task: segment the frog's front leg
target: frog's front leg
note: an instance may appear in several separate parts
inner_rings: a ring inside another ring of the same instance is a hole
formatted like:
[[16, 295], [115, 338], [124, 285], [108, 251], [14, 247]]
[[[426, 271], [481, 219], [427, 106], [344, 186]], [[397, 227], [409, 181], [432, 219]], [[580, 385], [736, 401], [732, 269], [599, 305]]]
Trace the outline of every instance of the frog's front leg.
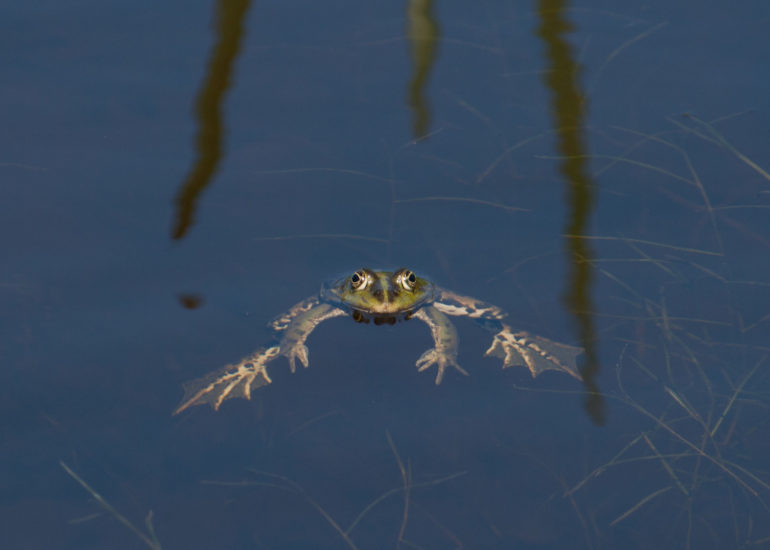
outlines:
[[274, 318], [268, 325], [274, 332], [282, 332], [288, 329], [294, 321], [296, 319], [301, 315], [306, 313], [320, 304], [320, 300], [318, 296], [311, 296], [297, 303], [284, 313]]
[[421, 372], [436, 364], [438, 369], [435, 384], [440, 384], [447, 366], [452, 366], [465, 375], [469, 375], [457, 362], [457, 334], [455, 328], [447, 316], [433, 306], [427, 306], [417, 311], [412, 317], [422, 320], [429, 326], [434, 342], [434, 347], [423, 353], [416, 363], [417, 369]]
[[514, 332], [507, 324], [499, 323], [500, 329], [495, 335], [492, 344], [485, 354], [499, 357], [503, 359], [503, 368], [524, 364], [530, 371], [533, 378], [545, 370], [561, 370], [582, 381], [575, 358], [583, 352], [582, 348], [559, 343], [522, 331]]
[[455, 316], [465, 316], [473, 319], [486, 320], [501, 320], [508, 314], [496, 306], [468, 296], [464, 296], [445, 289], [438, 289], [439, 294], [437, 301], [433, 304], [436, 309], [448, 315]]
[[183, 385], [185, 392], [182, 401], [173, 414], [176, 415], [190, 407], [208, 403], [216, 411], [226, 399], [241, 397], [249, 400], [252, 390], [271, 383], [266, 367], [267, 363], [278, 357], [281, 349], [277, 346], [273, 346], [266, 348], [261, 348], [235, 364], [227, 365], [200, 378], [187, 382]]
[[296, 307], [306, 307], [301, 311], [296, 313], [285, 328], [285, 333], [280, 343], [280, 354], [287, 357], [292, 374], [296, 371], [296, 359], [300, 361], [304, 367], [308, 367], [309, 363], [308, 354], [308, 349], [305, 343], [308, 337], [316, 327], [325, 320], [339, 316], [346, 315], [346, 311], [328, 304], [319, 304], [308, 307], [303, 305], [308, 301], [299, 303]]

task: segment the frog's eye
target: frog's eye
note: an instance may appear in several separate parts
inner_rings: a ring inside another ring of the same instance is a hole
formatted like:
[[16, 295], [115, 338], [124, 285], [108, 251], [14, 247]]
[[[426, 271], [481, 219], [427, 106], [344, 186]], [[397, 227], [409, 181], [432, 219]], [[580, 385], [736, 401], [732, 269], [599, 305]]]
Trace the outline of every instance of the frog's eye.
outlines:
[[412, 271], [408, 270], [404, 270], [399, 278], [399, 282], [402, 287], [406, 290], [412, 290], [415, 288], [416, 280], [416, 276]]
[[353, 290], [358, 290], [366, 287], [368, 276], [366, 272], [361, 269], [353, 274], [350, 278], [351, 283]]

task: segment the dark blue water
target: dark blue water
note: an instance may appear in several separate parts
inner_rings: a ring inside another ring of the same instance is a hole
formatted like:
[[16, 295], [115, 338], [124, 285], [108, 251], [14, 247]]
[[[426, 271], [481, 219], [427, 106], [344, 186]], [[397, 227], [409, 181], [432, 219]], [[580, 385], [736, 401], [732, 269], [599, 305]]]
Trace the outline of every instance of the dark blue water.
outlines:
[[[29, 2], [0, 8], [0, 179], [0, 545], [4, 548], [565, 548], [730, 548], [770, 542], [768, 396], [770, 392], [770, 120], [766, 2], [651, 5], [412, 1], [405, 4], [347, 2], [166, 4]], [[362, 267], [414, 269], [442, 286], [504, 307], [513, 326], [583, 348], [583, 383], [555, 371], [533, 379], [525, 368], [499, 369], [499, 360], [483, 357], [491, 334], [459, 317], [460, 363], [471, 376], [450, 372], [439, 387], [413, 363], [430, 344], [429, 332], [417, 320], [378, 328], [339, 318], [320, 325], [309, 339], [311, 367], [291, 374], [283, 358], [271, 365], [272, 383], [247, 400], [229, 400], [217, 412], [198, 406], [173, 417], [184, 383], [239, 358], [270, 341], [265, 323], [330, 280]]]

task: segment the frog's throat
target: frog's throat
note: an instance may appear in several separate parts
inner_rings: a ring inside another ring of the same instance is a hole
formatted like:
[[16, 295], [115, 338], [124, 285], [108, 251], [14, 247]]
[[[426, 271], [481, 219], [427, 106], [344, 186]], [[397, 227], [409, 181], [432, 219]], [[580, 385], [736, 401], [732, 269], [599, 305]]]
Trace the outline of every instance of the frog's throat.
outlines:
[[393, 314], [380, 314], [363, 311], [359, 309], [351, 308], [351, 316], [353, 320], [359, 323], [367, 324], [372, 323], [377, 326], [384, 325], [393, 325], [401, 321], [405, 321], [411, 319], [414, 312], [410, 310]]

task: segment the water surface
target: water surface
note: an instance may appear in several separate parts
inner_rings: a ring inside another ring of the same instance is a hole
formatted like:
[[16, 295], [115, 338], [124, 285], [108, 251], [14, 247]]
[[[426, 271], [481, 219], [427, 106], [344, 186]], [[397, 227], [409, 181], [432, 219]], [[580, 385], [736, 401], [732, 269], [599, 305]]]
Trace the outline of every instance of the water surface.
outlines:
[[[199, 3], [141, 7], [133, 3], [27, 3], [3, 9], [0, 157], [0, 323], [2, 332], [0, 522], [3, 548], [78, 548], [566, 548], [729, 548], [770, 542], [767, 406], [770, 322], [770, 177], [766, 2], [745, 2], [727, 12], [718, 3], [576, 4], [412, 1], [405, 3]], [[237, 359], [267, 342], [266, 322], [332, 279], [362, 266], [413, 269], [450, 288], [509, 310], [511, 325], [584, 348], [583, 383], [553, 371], [532, 380], [526, 369], [500, 370], [498, 360], [483, 357], [491, 336], [467, 320], [458, 319], [460, 362], [472, 375], [449, 374], [440, 386], [412, 366], [431, 340], [417, 321], [377, 328], [338, 318], [322, 325], [310, 337], [311, 367], [291, 375], [283, 359], [272, 366], [273, 383], [247, 400], [229, 400], [217, 413], [202, 406], [172, 417], [184, 382]], [[73, 475], [115, 507], [109, 512]]]

